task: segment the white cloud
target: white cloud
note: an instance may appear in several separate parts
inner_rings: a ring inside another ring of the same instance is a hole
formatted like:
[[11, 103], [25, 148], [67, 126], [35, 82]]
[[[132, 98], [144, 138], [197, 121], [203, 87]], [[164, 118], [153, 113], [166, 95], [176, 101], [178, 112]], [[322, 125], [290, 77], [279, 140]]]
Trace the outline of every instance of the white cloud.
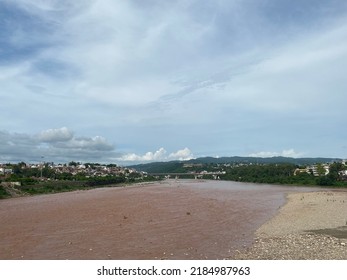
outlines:
[[160, 149], [154, 152], [148, 152], [143, 155], [138, 155], [134, 153], [132, 153], [124, 155], [120, 158], [117, 160], [126, 161], [140, 161], [138, 162], [145, 161], [161, 161], [165, 159], [166, 157], [166, 151], [164, 148], [160, 148]]
[[167, 156], [167, 152], [164, 148], [160, 148], [160, 149], [154, 152], [148, 152], [143, 155], [139, 155], [132, 153], [126, 154], [121, 157], [116, 159], [118, 160], [126, 162], [143, 162], [158, 161], [179, 160], [188, 160], [193, 158], [193, 155], [191, 151], [187, 148], [171, 153]]
[[193, 155], [191, 151], [187, 147], [174, 153], [171, 153], [169, 156], [170, 159], [181, 160], [189, 160], [193, 158]]
[[263, 151], [255, 153], [249, 154], [250, 157], [265, 157], [263, 158], [270, 157], [275, 157], [280, 156], [287, 157], [291, 157], [295, 158], [300, 157], [304, 154], [303, 153], [299, 153], [295, 151], [293, 150], [295, 149], [287, 149], [289, 150], [284, 150], [281, 152], [275, 152]]
[[82, 137], [70, 139], [69, 141], [57, 143], [54, 144], [54, 147], [60, 148], [73, 149], [87, 150], [98, 151], [110, 151], [114, 149], [114, 146], [107, 141], [104, 137], [98, 136], [94, 136], [96, 137]]
[[73, 137], [73, 132], [71, 131], [67, 128], [65, 127], [61, 127], [63, 128], [54, 129], [50, 129], [43, 131], [42, 132], [38, 134], [38, 139], [43, 142], [63, 142], [71, 140]]
[[116, 157], [115, 147], [104, 138], [100, 136], [90, 137], [74, 137], [73, 133], [66, 126], [58, 129], [49, 129], [35, 135], [15, 133], [11, 133], [4, 131], [0, 131], [0, 144], [0, 161], [39, 161], [43, 156], [46, 161], [61, 161], [66, 162], [72, 160], [85, 161], [96, 160], [104, 162], [109, 162], [111, 157], [112, 158]]
[[45, 130], [38, 134], [37, 139], [41, 142], [49, 143], [53, 147], [63, 149], [76, 149], [83, 150], [104, 151], [110, 151], [114, 149], [114, 146], [108, 142], [105, 138], [100, 136], [90, 137], [75, 137], [72, 131], [65, 127], [61, 127], [63, 128]]

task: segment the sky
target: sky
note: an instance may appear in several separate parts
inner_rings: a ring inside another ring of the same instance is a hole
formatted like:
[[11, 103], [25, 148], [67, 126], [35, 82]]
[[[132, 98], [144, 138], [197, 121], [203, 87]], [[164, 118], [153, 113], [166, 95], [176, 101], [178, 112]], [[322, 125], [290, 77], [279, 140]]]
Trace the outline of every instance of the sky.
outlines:
[[206, 156], [249, 156], [330, 157], [347, 158], [347, 78], [347, 0], [208, 0], [204, 1], [184, 0], [123, 0], [0, 0], [0, 162], [38, 162], [42, 161], [67, 162], [72, 161], [114, 163], [121, 165], [155, 161], [182, 160]]

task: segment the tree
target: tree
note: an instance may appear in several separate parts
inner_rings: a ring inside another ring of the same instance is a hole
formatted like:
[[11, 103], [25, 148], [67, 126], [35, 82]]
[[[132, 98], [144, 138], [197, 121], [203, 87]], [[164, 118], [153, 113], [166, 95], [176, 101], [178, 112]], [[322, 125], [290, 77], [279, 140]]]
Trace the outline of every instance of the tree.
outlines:
[[324, 176], [326, 171], [324, 167], [323, 168], [322, 164], [317, 164], [317, 172], [319, 176]]

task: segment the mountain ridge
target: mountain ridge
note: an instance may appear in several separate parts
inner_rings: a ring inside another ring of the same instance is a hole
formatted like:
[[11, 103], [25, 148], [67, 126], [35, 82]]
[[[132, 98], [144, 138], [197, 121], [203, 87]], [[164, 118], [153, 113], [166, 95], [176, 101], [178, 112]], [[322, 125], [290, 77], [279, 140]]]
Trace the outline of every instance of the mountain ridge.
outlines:
[[160, 173], [171, 172], [184, 171], [183, 165], [192, 164], [276, 164], [285, 163], [299, 165], [311, 165], [315, 164], [342, 161], [342, 158], [332, 158], [318, 157], [312, 158], [308, 157], [302, 158], [296, 158], [279, 156], [273, 157], [252, 157], [233, 156], [229, 157], [202, 157], [194, 159], [183, 161], [178, 160], [165, 162], [157, 162], [145, 163], [133, 165], [129, 165], [126, 167], [137, 169], [135, 170], [142, 171], [152, 173]]

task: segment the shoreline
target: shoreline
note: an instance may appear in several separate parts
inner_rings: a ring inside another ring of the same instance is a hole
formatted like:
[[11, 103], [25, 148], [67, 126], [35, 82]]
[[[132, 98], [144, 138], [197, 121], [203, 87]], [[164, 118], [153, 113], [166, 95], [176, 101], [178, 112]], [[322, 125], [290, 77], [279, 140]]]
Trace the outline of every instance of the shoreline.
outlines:
[[249, 248], [243, 251], [238, 251], [233, 259], [252, 259], [275, 260], [347, 260], [347, 191], [338, 190], [321, 191], [302, 193], [291, 193], [287, 195], [287, 201], [278, 211], [274, 217], [257, 229], [254, 240], [253, 245]]
[[170, 182], [191, 182], [224, 182], [245, 184], [252, 185], [258, 185], [269, 186], [298, 189], [304, 188], [307, 189], [321, 189], [322, 191], [326, 190], [347, 192], [347, 186], [344, 186], [338, 187], [339, 186], [329, 187], [317, 185], [291, 184], [267, 183], [249, 182], [242, 182], [230, 180], [218, 180], [218, 181], [211, 179], [177, 179], [166, 179], [164, 180], [160, 180], [148, 181], [125, 183], [113, 184], [96, 186], [92, 186], [80, 188], [69, 190], [47, 192], [37, 193], [32, 194], [23, 192], [19, 189], [13, 188], [14, 194], [7, 197], [0, 198], [0, 201], [5, 200], [24, 197], [34, 197], [44, 195], [51, 195], [63, 193], [71, 193], [84, 191], [88, 191], [96, 189], [119, 188], [143, 187], [148, 185], [149, 186], [153, 184], [164, 184]]

